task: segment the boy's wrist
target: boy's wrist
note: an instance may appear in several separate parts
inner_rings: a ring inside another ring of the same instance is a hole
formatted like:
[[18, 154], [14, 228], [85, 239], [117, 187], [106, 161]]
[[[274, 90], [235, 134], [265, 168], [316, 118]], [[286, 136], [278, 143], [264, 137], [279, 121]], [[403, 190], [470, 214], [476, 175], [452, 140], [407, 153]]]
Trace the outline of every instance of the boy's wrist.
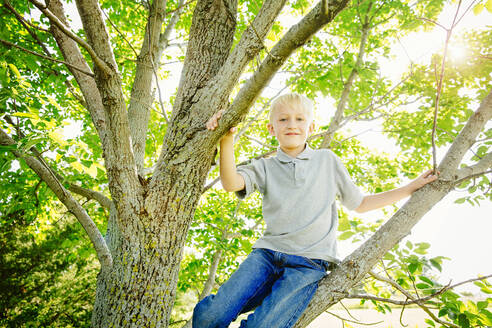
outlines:
[[220, 143], [222, 146], [223, 142], [225, 144], [233, 143], [234, 137], [235, 136], [231, 134], [231, 135], [225, 134], [227, 135], [225, 135], [220, 139]]

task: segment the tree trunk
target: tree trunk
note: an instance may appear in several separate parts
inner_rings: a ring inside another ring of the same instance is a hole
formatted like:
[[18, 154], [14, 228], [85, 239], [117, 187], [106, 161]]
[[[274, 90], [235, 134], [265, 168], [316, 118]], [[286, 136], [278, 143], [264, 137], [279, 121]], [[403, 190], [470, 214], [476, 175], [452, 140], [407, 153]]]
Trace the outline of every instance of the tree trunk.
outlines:
[[165, 168], [166, 174], [159, 183], [160, 193], [165, 194], [164, 203], [150, 201], [147, 197], [146, 212], [127, 222], [122, 222], [112, 215], [110, 221], [107, 238], [110, 249], [113, 255], [113, 266], [111, 271], [99, 275], [93, 319], [93, 327], [166, 327], [173, 307], [181, 257], [189, 226], [197, 203], [201, 194], [201, 189], [211, 162], [212, 152], [203, 152], [203, 158], [189, 154], [189, 161], [185, 164], [167, 164]]

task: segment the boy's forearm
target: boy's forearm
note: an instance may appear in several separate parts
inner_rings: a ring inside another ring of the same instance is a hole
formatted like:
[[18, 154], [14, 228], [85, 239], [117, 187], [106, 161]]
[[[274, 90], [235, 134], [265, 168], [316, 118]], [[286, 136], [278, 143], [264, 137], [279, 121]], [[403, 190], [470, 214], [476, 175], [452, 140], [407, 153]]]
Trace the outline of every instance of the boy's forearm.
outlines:
[[359, 207], [355, 210], [360, 213], [380, 208], [388, 205], [393, 204], [402, 199], [409, 196], [414, 192], [429, 183], [435, 181], [438, 177], [438, 175], [435, 175], [432, 170], [428, 170], [422, 174], [416, 179], [411, 182], [405, 186], [392, 190], [378, 194], [367, 196], [365, 196], [362, 202]]
[[381, 208], [395, 203], [402, 199], [407, 197], [411, 195], [414, 191], [410, 185], [406, 185], [406, 186], [395, 189], [389, 191], [376, 194], [372, 195], [368, 195], [364, 197], [362, 202], [359, 206], [355, 211], [361, 213]]
[[235, 162], [234, 154], [233, 141], [233, 137], [223, 137], [220, 142], [220, 175], [221, 181], [223, 188], [227, 191], [238, 191], [244, 189], [244, 180], [242, 176], [237, 173]]

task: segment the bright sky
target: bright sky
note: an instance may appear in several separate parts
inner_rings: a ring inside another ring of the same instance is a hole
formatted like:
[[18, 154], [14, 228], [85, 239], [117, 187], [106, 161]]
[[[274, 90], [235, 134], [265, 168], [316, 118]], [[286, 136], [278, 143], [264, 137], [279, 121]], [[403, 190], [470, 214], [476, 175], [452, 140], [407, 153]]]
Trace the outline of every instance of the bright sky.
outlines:
[[[441, 279], [443, 283], [447, 283], [451, 278], [454, 283], [483, 275], [492, 274], [492, 262], [489, 257], [492, 252], [492, 245], [490, 234], [492, 230], [492, 203], [486, 201], [482, 203], [480, 207], [474, 207], [468, 204], [455, 204], [454, 200], [463, 197], [463, 193], [455, 191], [451, 193], [426, 214], [413, 230], [411, 235], [405, 239], [414, 242], [427, 242], [431, 244], [429, 251], [430, 256], [445, 256], [452, 259], [443, 263], [443, 273]], [[442, 52], [444, 45], [445, 31], [437, 26], [430, 32], [418, 32], [401, 39], [401, 45], [394, 50], [394, 59], [382, 64], [383, 73], [397, 81], [410, 64], [410, 60], [419, 63], [428, 62], [433, 53]], [[485, 10], [478, 16], [468, 13], [453, 32], [454, 37], [450, 45], [449, 55], [457, 60], [463, 59], [466, 50], [461, 45], [459, 35], [467, 29], [491, 27], [492, 15]], [[364, 134], [363, 142], [369, 147], [376, 145], [388, 152], [397, 152], [398, 148], [389, 140], [377, 132], [372, 131]], [[448, 28], [453, 19], [456, 10], [454, 6], [448, 6], [437, 21]], [[458, 289], [464, 291], [478, 291], [475, 286], [469, 284]], [[369, 129], [368, 125], [361, 124], [358, 129], [354, 127], [354, 134]], [[341, 247], [341, 255], [347, 255], [353, 247]], [[463, 1], [462, 8], [466, 8], [471, 1]], [[445, 149], [440, 149], [440, 158], [445, 153]], [[374, 130], [381, 130], [376, 127], [370, 126]], [[377, 216], [376, 212], [370, 216]]]

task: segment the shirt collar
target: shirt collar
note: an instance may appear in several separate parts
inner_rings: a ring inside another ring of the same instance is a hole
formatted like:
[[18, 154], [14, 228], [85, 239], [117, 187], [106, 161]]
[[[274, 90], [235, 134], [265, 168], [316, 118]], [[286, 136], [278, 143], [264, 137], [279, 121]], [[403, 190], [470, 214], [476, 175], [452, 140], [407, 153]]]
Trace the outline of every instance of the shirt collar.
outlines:
[[[279, 161], [283, 163], [288, 163], [292, 162], [295, 158], [292, 157], [285, 153], [285, 152], [281, 150], [280, 146], [278, 147], [277, 148], [277, 154], [276, 156]], [[305, 148], [301, 153], [296, 156], [296, 159], [308, 160], [309, 159], [313, 156], [314, 152], [314, 150], [310, 148], [308, 144], [306, 144]]]

